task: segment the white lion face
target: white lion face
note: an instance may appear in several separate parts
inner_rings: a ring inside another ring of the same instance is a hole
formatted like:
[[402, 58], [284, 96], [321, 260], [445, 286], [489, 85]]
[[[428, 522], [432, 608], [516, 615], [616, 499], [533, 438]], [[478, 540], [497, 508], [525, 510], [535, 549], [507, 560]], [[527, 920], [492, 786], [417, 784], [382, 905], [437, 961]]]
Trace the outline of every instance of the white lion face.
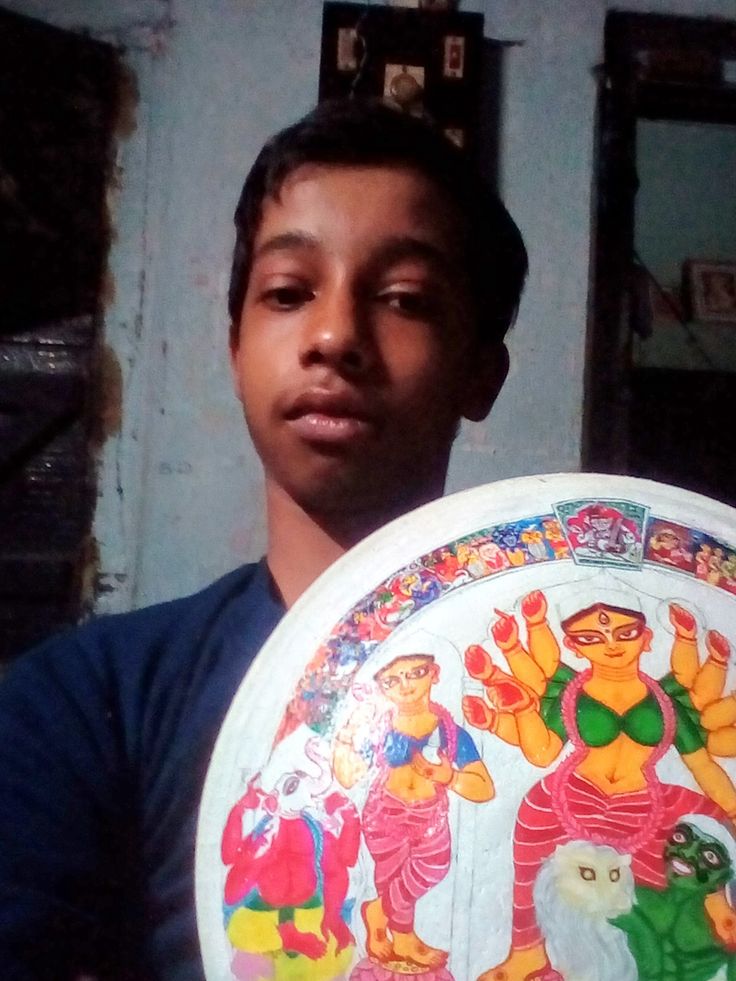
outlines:
[[630, 910], [634, 900], [634, 882], [631, 870], [631, 856], [617, 852], [613, 847], [582, 841], [574, 841], [558, 846], [548, 861], [558, 896], [571, 908], [578, 909], [588, 917], [606, 919], [614, 917]]

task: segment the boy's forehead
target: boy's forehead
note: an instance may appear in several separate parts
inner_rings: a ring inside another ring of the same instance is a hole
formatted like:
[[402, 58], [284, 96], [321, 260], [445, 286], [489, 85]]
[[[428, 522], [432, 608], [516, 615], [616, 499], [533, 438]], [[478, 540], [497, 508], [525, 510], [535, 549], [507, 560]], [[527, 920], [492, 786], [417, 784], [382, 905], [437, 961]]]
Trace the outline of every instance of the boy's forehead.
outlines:
[[295, 191], [317, 185], [324, 185], [338, 193], [341, 188], [351, 190], [358, 186], [367, 189], [380, 188], [395, 199], [408, 201], [421, 200], [429, 196], [444, 200], [446, 196], [438, 185], [427, 175], [417, 168], [402, 164], [376, 163], [336, 164], [315, 162], [301, 164], [289, 172], [280, 183], [275, 197], [280, 199], [286, 191]]
[[425, 174], [408, 166], [370, 165], [342, 165], [307, 163], [299, 166], [287, 175], [273, 194], [264, 200], [255, 240], [256, 250], [275, 233], [306, 230], [318, 241], [323, 234], [343, 232], [346, 238], [411, 236], [433, 243], [448, 252], [454, 252], [459, 243], [463, 221], [447, 194]]

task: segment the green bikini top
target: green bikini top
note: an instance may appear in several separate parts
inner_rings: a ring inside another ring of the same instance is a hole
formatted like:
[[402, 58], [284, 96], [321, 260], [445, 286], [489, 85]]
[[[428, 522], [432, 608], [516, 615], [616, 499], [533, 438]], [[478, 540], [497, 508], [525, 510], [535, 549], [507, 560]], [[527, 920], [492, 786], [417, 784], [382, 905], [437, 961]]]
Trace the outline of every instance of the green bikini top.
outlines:
[[[576, 721], [582, 742], [591, 747], [601, 747], [611, 744], [622, 732], [639, 745], [656, 746], [664, 738], [664, 719], [659, 704], [651, 691], [640, 701], [623, 714], [619, 714], [582, 691], [577, 696]], [[674, 745], [682, 755], [690, 753], [706, 746], [706, 734], [700, 722], [699, 714], [692, 703], [689, 694], [670, 672], [658, 681], [662, 691], [673, 707], [675, 718]], [[547, 726], [565, 742], [568, 738], [561, 710], [564, 691], [577, 672], [565, 664], [560, 664], [541, 699], [540, 712]]]
[[608, 745], [623, 733], [636, 743], [645, 746], [654, 746], [660, 743], [664, 735], [664, 721], [660, 707], [651, 692], [621, 715], [581, 690], [577, 700], [576, 720], [582, 741], [590, 747], [602, 747]]

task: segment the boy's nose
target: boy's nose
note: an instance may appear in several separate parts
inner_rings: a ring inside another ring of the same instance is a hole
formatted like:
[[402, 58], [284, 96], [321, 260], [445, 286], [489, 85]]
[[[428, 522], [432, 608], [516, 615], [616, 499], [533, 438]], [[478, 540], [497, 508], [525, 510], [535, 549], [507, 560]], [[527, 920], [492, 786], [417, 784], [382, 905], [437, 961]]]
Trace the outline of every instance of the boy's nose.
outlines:
[[358, 301], [351, 295], [340, 294], [326, 297], [323, 302], [313, 303], [309, 322], [303, 338], [302, 361], [306, 364], [327, 364], [338, 370], [359, 373], [365, 371], [371, 360], [371, 344], [369, 332], [363, 320]]

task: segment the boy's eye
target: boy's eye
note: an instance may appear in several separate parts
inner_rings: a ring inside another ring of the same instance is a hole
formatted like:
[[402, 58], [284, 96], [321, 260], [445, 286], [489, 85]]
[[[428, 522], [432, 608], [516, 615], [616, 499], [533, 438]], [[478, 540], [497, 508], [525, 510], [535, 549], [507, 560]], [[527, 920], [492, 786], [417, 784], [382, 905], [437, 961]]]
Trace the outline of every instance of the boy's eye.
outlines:
[[378, 293], [378, 299], [388, 307], [405, 316], [412, 318], [430, 317], [434, 312], [435, 305], [431, 297], [426, 292], [419, 290], [391, 288]]
[[262, 299], [270, 308], [278, 310], [292, 310], [313, 299], [314, 295], [312, 291], [303, 286], [297, 285], [284, 285], [271, 287], [263, 292]]

